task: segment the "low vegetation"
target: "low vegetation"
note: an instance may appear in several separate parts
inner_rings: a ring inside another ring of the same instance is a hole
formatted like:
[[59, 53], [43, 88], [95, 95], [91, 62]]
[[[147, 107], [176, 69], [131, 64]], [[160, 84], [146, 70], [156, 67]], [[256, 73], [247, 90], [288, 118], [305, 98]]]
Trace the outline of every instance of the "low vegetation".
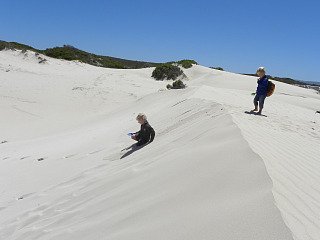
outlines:
[[172, 85], [170, 84], [167, 85], [167, 89], [182, 89], [186, 88], [186, 86], [183, 82], [182, 80], [177, 80], [175, 81], [174, 81]]
[[190, 68], [194, 65], [195, 65], [199, 64], [195, 61], [193, 60], [181, 60], [176, 63], [186, 69]]
[[[164, 76], [166, 78], [175, 80], [177, 76], [183, 74], [177, 69], [180, 67], [173, 67], [166, 65], [163, 68], [163, 64], [150, 62], [137, 61], [129, 60], [107, 56], [103, 56], [90, 53], [81, 50], [74, 47], [70, 45], [66, 45], [59, 47], [48, 48], [44, 50], [37, 49], [27, 45], [14, 42], [8, 42], [0, 40], [0, 51], [5, 49], [20, 50], [25, 51], [29, 50], [54, 58], [68, 60], [68, 61], [75, 60], [96, 66], [109, 68], [126, 69], [137, 69], [141, 68], [162, 66], [162, 70], [160, 72], [156, 72], [155, 77], [158, 80], [164, 79], [161, 73], [166, 68]], [[171, 62], [167, 64], [181, 66], [184, 68], [191, 68], [193, 64], [197, 64], [197, 62], [193, 60], [180, 60], [182, 61]]]
[[6, 49], [10, 49], [14, 50], [15, 49], [24, 51], [29, 50], [51, 57], [60, 59], [69, 60], [77, 60], [89, 64], [96, 66], [109, 68], [130, 69], [136, 69], [150, 67], [155, 67], [159, 65], [159, 63], [136, 61], [129, 60], [111, 57], [107, 56], [103, 56], [90, 53], [80, 50], [70, 45], [65, 45], [61, 47], [48, 48], [43, 50], [36, 49], [30, 46], [14, 42], [0, 41], [0, 51]]
[[4, 50], [5, 49], [10, 49], [15, 50], [13, 49], [24, 50], [29, 50], [37, 52], [38, 50], [33, 48], [33, 47], [26, 45], [14, 42], [9, 42], [1, 41], [0, 39], [0, 51]]
[[183, 75], [183, 72], [179, 67], [169, 63], [165, 63], [167, 64], [162, 64], [156, 67], [151, 76], [157, 80], [176, 80], [179, 76]]
[[224, 71], [225, 70], [221, 67], [209, 67], [216, 70]]

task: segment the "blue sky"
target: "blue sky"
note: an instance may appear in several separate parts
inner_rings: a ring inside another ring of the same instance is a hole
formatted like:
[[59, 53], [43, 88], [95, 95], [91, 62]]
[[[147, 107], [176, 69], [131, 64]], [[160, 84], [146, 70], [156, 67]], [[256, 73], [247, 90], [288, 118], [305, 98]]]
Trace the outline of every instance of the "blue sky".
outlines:
[[10, 0], [0, 0], [1, 11], [0, 18], [0, 40], [21, 42], [41, 49], [66, 44], [70, 44], [78, 48], [94, 53], [130, 59], [161, 62], [188, 58], [193, 59], [206, 66], [220, 66], [229, 71], [251, 73], [259, 66], [265, 66], [269, 74], [311, 81], [320, 81], [317, 71], [320, 66], [319, 56], [320, 52], [320, 1], [272, 0], [259, 1], [245, 0], [214, 0], [180, 1], [110, 0], [92, 0], [88, 1], [62, 0], [41, 1], [37, 0], [22, 1]]

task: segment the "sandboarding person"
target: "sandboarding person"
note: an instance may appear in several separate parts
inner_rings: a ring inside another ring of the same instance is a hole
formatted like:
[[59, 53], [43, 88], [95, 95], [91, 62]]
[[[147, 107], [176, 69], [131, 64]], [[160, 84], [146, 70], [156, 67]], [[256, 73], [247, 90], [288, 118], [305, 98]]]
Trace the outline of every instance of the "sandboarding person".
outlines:
[[[259, 67], [257, 70], [256, 74], [257, 74], [259, 78], [257, 82], [258, 86], [257, 87], [256, 93], [253, 102], [254, 102], [254, 106], [255, 108], [250, 112], [257, 112], [258, 115], [261, 115], [264, 104], [265, 98], [267, 97], [268, 87], [268, 83], [269, 81], [266, 75], [266, 72], [264, 67]], [[259, 105], [259, 110], [258, 108]]]
[[154, 140], [155, 135], [155, 131], [154, 130], [150, 125], [147, 120], [147, 118], [145, 114], [141, 113], [140, 112], [136, 118], [136, 119], [141, 126], [140, 131], [139, 131], [135, 133], [130, 133], [131, 138], [137, 142], [136, 146], [141, 146], [150, 143]]

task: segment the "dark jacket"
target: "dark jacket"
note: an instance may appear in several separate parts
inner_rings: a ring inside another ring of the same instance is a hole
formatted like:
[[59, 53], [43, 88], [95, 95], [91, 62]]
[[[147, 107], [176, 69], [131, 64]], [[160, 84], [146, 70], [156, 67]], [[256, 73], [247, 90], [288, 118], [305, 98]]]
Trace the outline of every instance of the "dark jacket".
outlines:
[[137, 145], [139, 146], [143, 145], [147, 143], [151, 143], [154, 139], [155, 135], [155, 131], [154, 130], [147, 121], [145, 123], [141, 125], [141, 127], [140, 131], [136, 133], [136, 136], [138, 141]]
[[267, 94], [268, 86], [268, 81], [269, 81], [267, 77], [265, 76], [263, 77], [258, 79], [257, 84], [258, 82], [258, 84], [257, 88], [256, 93], [258, 96], [265, 95]]

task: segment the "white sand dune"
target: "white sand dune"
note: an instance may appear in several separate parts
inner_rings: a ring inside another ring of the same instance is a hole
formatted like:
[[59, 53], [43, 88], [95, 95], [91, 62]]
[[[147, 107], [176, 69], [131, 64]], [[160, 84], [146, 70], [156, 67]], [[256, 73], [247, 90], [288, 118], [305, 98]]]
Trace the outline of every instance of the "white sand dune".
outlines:
[[[0, 239], [131, 239], [267, 239], [297, 239], [301, 240], [320, 239], [320, 177], [319, 173], [320, 139], [320, 116], [314, 113], [320, 106], [320, 95], [309, 90], [278, 83], [276, 93], [266, 101], [265, 117], [244, 114], [252, 107], [252, 93], [256, 86], [256, 78], [196, 66], [184, 71], [189, 78], [187, 90], [165, 91], [166, 82], [157, 82], [150, 77], [153, 69], [129, 70], [103, 69], [80, 63], [47, 58], [48, 62], [40, 65], [33, 52], [1, 51], [0, 56], [0, 134], [0, 204]], [[156, 131], [155, 141], [136, 152], [120, 151], [133, 143], [125, 134], [139, 128], [134, 119], [138, 112], [145, 112]]]

